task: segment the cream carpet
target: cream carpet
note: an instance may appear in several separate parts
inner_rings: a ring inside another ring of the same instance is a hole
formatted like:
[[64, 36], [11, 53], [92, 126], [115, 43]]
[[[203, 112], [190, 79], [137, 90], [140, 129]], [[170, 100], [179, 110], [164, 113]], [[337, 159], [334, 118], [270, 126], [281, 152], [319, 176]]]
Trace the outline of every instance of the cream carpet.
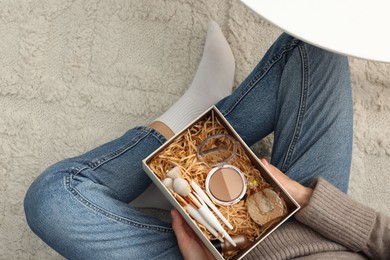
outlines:
[[[230, 44], [236, 59], [236, 84], [242, 81], [280, 33], [277, 29], [247, 10], [239, 1], [207, 0], [186, 1], [178, 0], [122, 0], [104, 1], [86, 0], [17, 1], [8, 0], [0, 2], [0, 196], [0, 259], [62, 259], [30, 232], [25, 221], [22, 201], [27, 188], [43, 169], [61, 159], [79, 154], [120, 135], [129, 128], [150, 122], [179, 98], [191, 81], [201, 57], [208, 20], [212, 19], [218, 22]], [[390, 151], [390, 65], [351, 59], [355, 116], [355, 133], [352, 174], [349, 194], [356, 199], [381, 211], [389, 213]], [[269, 151], [270, 138], [256, 148], [260, 153]]]

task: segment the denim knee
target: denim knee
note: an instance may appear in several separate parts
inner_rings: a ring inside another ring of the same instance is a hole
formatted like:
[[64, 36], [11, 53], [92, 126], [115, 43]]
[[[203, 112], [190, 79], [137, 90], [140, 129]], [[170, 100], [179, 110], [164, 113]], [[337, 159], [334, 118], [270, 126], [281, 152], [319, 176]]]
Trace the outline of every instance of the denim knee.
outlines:
[[32, 231], [40, 237], [42, 238], [52, 231], [55, 226], [61, 225], [63, 218], [66, 218], [62, 211], [58, 210], [58, 207], [61, 207], [61, 200], [63, 200], [61, 193], [64, 186], [64, 173], [56, 170], [55, 167], [51, 167], [42, 173], [30, 186], [24, 198], [24, 209], [27, 222]]

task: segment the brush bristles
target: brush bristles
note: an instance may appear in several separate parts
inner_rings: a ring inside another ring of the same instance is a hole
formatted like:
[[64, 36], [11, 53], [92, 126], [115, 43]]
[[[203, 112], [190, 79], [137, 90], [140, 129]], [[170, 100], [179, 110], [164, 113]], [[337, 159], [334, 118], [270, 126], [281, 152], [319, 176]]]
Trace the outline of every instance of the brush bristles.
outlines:
[[170, 178], [164, 178], [166, 179], [162, 180], [162, 182], [166, 188], [168, 188], [169, 191], [173, 192], [173, 180]]
[[175, 178], [173, 182], [173, 187], [174, 191], [178, 193], [180, 195], [184, 197], [188, 196], [190, 194], [191, 190], [191, 188], [188, 182], [185, 180], [181, 178]]
[[182, 176], [181, 170], [180, 170], [179, 166], [176, 166], [170, 170], [166, 175], [166, 177], [168, 177], [174, 180], [174, 179], [179, 178], [183, 177]]

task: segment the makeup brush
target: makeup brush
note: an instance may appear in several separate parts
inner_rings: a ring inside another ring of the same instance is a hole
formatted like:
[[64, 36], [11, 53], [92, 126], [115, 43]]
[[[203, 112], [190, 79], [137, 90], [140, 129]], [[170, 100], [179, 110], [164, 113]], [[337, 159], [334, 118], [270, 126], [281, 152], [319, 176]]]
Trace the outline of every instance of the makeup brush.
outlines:
[[184, 197], [190, 202], [198, 209], [203, 206], [202, 205], [198, 198], [196, 198], [194, 194], [193, 194], [190, 186], [186, 180], [182, 178], [175, 178], [173, 182], [173, 188], [175, 192]]
[[180, 178], [182, 177], [182, 174], [179, 166], [176, 166], [170, 170], [166, 175], [166, 177], [173, 179]]
[[234, 228], [216, 207], [212, 202], [207, 195], [199, 186], [196, 182], [192, 181], [191, 180], [191, 185], [192, 187], [202, 200], [213, 210], [220, 219], [224, 222], [227, 227], [231, 230]]
[[162, 180], [163, 185], [168, 188], [168, 189], [172, 194], [173, 190], [173, 180], [170, 178], [166, 178]]
[[207, 223], [207, 222], [197, 210], [197, 209], [190, 204], [187, 204], [185, 207], [188, 212], [195, 220], [201, 224], [216, 238], [221, 242], [224, 242], [223, 238], [219, 235], [215, 229]]
[[182, 197], [178, 194], [174, 192], [173, 187], [173, 180], [170, 178], [165, 178], [162, 182], [168, 189], [175, 198], [183, 208], [185, 208], [191, 217], [192, 217], [198, 222], [204, 226], [211, 234], [221, 242], [225, 242], [224, 241], [220, 235], [218, 235], [217, 231], [207, 223], [207, 221], [201, 216], [197, 210]]
[[208, 208], [206, 204], [200, 202], [197, 197], [193, 194], [191, 190], [191, 186], [189, 184], [185, 179], [181, 178], [175, 178], [173, 184], [174, 191], [185, 198], [189, 201], [191, 205], [193, 205], [209, 224], [217, 230], [224, 237], [234, 246], [236, 246], [236, 244], [232, 239], [228, 233], [224, 230], [222, 226], [219, 222], [218, 220]]

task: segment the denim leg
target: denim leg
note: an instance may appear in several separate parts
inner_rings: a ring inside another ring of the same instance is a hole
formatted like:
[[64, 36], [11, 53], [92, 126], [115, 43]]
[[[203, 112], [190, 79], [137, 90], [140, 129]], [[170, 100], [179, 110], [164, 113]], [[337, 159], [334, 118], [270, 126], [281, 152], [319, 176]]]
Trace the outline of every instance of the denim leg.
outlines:
[[302, 44], [294, 52], [285, 68], [279, 88], [275, 124], [275, 137], [271, 162], [292, 178], [307, 186], [318, 176], [325, 178], [342, 191], [347, 193], [349, 180], [352, 153], [353, 119], [352, 96], [348, 60], [347, 58], [312, 46], [308, 44]]
[[252, 145], [274, 131], [275, 124], [278, 88], [280, 84], [285, 65], [288, 61], [293, 51], [302, 42], [286, 34], [282, 34], [267, 52], [263, 58], [248, 76], [231, 95], [223, 99], [216, 105], [229, 122], [248, 145]]
[[129, 131], [121, 137], [80, 156], [62, 161], [50, 167], [36, 179], [27, 192], [25, 199], [25, 212], [28, 223], [33, 231], [50, 246], [68, 259], [162, 259], [182, 259], [172, 228], [169, 224], [144, 214], [130, 207], [127, 203], [144, 191], [151, 181], [142, 169], [141, 160], [156, 149], [164, 142], [165, 138], [155, 131], [147, 127], [138, 127]]
[[352, 102], [348, 63], [347, 58], [323, 50], [302, 42], [286, 34], [282, 34], [244, 82], [237, 89], [232, 95], [220, 101], [217, 106], [247, 144], [252, 145], [273, 131], [275, 136], [271, 162], [292, 178], [305, 185], [309, 185], [315, 178], [321, 176], [346, 193], [348, 185], [352, 148]]

